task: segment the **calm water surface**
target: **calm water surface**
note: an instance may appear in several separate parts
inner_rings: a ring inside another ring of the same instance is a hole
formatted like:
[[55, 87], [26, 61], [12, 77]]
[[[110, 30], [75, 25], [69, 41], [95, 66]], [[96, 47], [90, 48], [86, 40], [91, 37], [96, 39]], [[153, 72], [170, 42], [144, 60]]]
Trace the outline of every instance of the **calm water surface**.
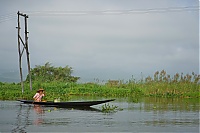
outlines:
[[[199, 99], [177, 99], [155, 98], [143, 98], [136, 102], [134, 99], [128, 98], [116, 98], [115, 102], [110, 102], [109, 105], [117, 106], [121, 109], [113, 113], [105, 113], [101, 112], [101, 108], [102, 104], [88, 109], [57, 108], [22, 104], [17, 101], [0, 101], [0, 132], [199, 132]], [[82, 100], [89, 100], [89, 97], [77, 97], [73, 100], [77, 101]], [[91, 97], [90, 100], [94, 100]]]

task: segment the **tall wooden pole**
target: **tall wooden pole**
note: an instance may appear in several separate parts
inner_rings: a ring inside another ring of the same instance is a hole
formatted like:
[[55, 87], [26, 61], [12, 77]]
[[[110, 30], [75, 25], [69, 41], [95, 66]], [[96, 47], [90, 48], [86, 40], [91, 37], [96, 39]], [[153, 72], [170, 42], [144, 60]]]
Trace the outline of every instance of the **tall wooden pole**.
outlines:
[[[27, 59], [28, 69], [29, 79], [30, 85], [30, 89], [32, 92], [32, 83], [31, 78], [30, 63], [29, 55], [28, 46], [28, 36], [27, 25], [27, 21], [28, 15], [21, 13], [18, 11], [18, 28], [17, 26], [18, 30], [18, 44], [19, 60], [19, 65], [20, 73], [21, 83], [22, 89], [22, 93], [24, 93], [24, 85], [23, 81], [22, 66], [22, 56], [25, 49], [26, 51]], [[20, 16], [24, 17], [25, 25], [25, 43], [23, 40], [20, 34], [20, 28], [21, 30], [20, 23]], [[21, 51], [21, 47], [20, 43], [21, 41], [23, 45], [23, 49]]]
[[22, 59], [22, 55], [20, 45], [20, 21], [19, 14], [20, 16], [19, 10], [17, 14], [18, 14], [18, 28], [17, 26], [18, 32], [18, 46], [19, 58], [19, 62], [20, 76], [21, 81], [22, 93], [24, 93], [24, 85], [23, 80], [22, 67], [22, 61], [21, 63]]
[[27, 59], [28, 69], [29, 77], [30, 89], [32, 92], [32, 84], [31, 77], [30, 64], [29, 56], [28, 45], [28, 37], [27, 24], [27, 19], [28, 17], [25, 13], [25, 43], [26, 49]]

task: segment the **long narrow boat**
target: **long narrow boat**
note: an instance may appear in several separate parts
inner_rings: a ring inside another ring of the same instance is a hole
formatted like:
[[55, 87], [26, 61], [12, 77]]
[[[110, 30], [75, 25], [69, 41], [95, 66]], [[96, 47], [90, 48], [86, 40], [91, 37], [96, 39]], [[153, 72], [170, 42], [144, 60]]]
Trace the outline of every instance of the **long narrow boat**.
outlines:
[[87, 101], [73, 102], [55, 102], [51, 101], [41, 102], [35, 102], [32, 100], [18, 100], [21, 102], [25, 104], [31, 104], [42, 105], [46, 106], [61, 107], [67, 107], [65, 108], [70, 107], [89, 107], [91, 106], [100, 104], [116, 100], [114, 99], [110, 99], [108, 100], [91, 101]]

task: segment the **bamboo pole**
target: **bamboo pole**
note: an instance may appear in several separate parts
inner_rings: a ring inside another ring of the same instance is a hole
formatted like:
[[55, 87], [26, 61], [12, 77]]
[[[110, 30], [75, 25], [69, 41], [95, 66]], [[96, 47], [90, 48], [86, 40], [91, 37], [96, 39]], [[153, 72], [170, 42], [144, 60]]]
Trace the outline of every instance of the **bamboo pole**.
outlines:
[[18, 14], [18, 28], [17, 26], [18, 32], [18, 45], [19, 59], [19, 63], [20, 77], [21, 81], [22, 93], [24, 93], [24, 86], [23, 79], [22, 66], [22, 55], [20, 45], [20, 21], [19, 14], [20, 16], [19, 10], [17, 14]]
[[28, 37], [27, 24], [27, 19], [28, 17], [25, 13], [25, 43], [26, 49], [27, 59], [28, 69], [29, 77], [30, 89], [32, 92], [32, 83], [31, 78], [30, 65], [29, 53], [28, 48]]

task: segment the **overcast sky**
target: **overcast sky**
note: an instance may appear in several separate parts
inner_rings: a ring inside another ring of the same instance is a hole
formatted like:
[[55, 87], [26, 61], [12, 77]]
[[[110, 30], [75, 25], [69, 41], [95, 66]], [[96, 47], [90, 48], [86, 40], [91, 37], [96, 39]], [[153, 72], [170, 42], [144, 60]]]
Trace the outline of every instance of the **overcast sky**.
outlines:
[[[33, 0], [35, 1], [21, 0], [16, 1], [10, 0], [1, 0], [0, 9], [0, 71], [18, 71], [18, 59], [17, 36], [17, 31], [15, 27], [17, 26], [17, 12], [18, 10], [29, 15], [28, 21], [29, 41], [29, 49], [32, 69], [36, 65], [42, 65], [49, 62], [56, 66], [63, 66], [70, 65], [74, 70], [74, 76], [80, 76], [82, 81], [88, 81], [98, 77], [100, 80], [117, 79], [130, 79], [132, 75], [136, 78], [140, 77], [141, 73], [145, 76], [153, 76], [154, 72], [164, 69], [170, 74], [174, 74], [177, 72], [186, 74], [192, 72], [199, 73], [199, 12], [198, 8], [199, 4], [199, 0], [41, 0]], [[26, 69], [26, 60], [24, 57], [23, 62], [23, 69]], [[22, 29], [24, 25], [23, 19], [20, 18]], [[23, 37], [24, 31], [20, 32]]]

